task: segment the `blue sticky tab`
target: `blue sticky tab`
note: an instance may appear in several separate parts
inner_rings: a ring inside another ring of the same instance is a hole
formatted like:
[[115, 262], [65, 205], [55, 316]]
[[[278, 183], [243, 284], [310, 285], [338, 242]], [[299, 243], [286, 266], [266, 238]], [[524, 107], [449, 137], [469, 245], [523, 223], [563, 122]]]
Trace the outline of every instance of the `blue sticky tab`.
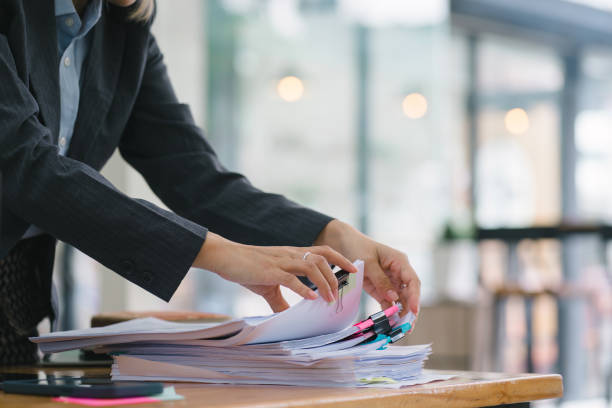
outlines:
[[386, 349], [390, 341], [390, 337], [380, 334], [377, 339], [380, 340], [384, 339], [385, 341], [378, 349], [378, 350], [382, 350]]
[[411, 323], [409, 322], [402, 324], [401, 327], [403, 332], [406, 333], [410, 331], [412, 327]]
[[[387, 348], [388, 345], [391, 341], [392, 340], [390, 336], [383, 334], [377, 334], [374, 338], [365, 342], [365, 344], [370, 343], [374, 343], [380, 341], [384, 339], [385, 343], [378, 348], [378, 350], [382, 350]], [[406, 322], [400, 326], [402, 333], [406, 333], [410, 331], [412, 327], [411, 323], [410, 322]]]

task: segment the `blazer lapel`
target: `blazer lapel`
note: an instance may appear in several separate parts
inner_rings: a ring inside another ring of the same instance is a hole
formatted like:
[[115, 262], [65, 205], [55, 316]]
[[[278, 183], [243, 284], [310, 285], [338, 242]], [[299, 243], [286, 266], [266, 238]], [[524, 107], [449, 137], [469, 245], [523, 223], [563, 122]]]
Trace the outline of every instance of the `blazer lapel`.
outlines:
[[125, 36], [124, 27], [120, 20], [103, 10], [100, 20], [89, 33], [93, 36], [83, 68], [83, 74], [78, 113], [71, 142], [67, 155], [80, 161], [84, 161], [90, 150], [94, 146], [111, 104], [115, 93], [123, 56]]
[[30, 68], [30, 81], [33, 93], [38, 103], [41, 117], [43, 122], [51, 131], [54, 143], [57, 143], [59, 128], [60, 102], [59, 91], [59, 64], [54, 7], [54, 1], [26, 0], [23, 4], [27, 20], [32, 23], [27, 25], [30, 30], [27, 37], [28, 57], [28, 64]]

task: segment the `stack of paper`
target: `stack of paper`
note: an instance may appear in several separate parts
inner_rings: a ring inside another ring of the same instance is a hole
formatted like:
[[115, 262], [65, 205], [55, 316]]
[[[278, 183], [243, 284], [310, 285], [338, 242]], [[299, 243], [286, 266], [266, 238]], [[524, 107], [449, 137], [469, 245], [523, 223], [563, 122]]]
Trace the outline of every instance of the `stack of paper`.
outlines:
[[[79, 348], [89, 348], [113, 354], [112, 378], [116, 380], [186, 381], [211, 383], [299, 385], [308, 386], [360, 386], [397, 387], [447, 378], [442, 376], [433, 377], [421, 375], [423, 363], [431, 351], [429, 345], [415, 346], [389, 346], [389, 337], [361, 329], [353, 324], [358, 314], [363, 282], [363, 262], [357, 260], [358, 273], [352, 274], [336, 302], [328, 303], [319, 298], [313, 301], [304, 300], [283, 312], [263, 317], [251, 317], [213, 324], [175, 323], [151, 318], [139, 319], [99, 328], [52, 333], [31, 339], [46, 353]], [[395, 315], [389, 319], [392, 325], [407, 324]]]

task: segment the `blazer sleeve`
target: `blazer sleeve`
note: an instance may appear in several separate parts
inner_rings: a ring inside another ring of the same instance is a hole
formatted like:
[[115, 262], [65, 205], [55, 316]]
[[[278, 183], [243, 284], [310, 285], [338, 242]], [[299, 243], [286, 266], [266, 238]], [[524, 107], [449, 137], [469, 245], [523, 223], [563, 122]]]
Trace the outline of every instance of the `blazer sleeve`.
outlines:
[[83, 163], [60, 155], [53, 141], [50, 130], [38, 120], [39, 109], [36, 101], [19, 75], [6, 37], [0, 34], [0, 169], [3, 174], [3, 202], [11, 212], [28, 222], [36, 225], [57, 238], [69, 243], [134, 283], [165, 300], [169, 300], [194, 260], [205, 239], [206, 229], [195, 223], [143, 201], [130, 198], [123, 194], [96, 171]]
[[148, 57], [139, 93], [132, 114], [120, 143], [120, 152], [127, 161], [142, 174], [157, 196], [176, 213], [234, 241], [259, 245], [278, 245], [309, 246], [332, 218], [301, 206], [279, 195], [266, 193], [254, 188], [244, 176], [223, 167], [199, 128], [195, 125], [188, 106], [178, 102], [169, 79], [162, 54], [151, 33], [148, 42]]

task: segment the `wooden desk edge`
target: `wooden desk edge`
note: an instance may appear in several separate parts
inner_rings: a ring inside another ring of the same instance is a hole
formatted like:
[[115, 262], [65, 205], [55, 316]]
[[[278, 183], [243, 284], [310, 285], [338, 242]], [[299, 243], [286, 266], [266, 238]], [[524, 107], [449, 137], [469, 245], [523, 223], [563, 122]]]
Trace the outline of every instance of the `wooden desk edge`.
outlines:
[[[452, 407], [459, 408], [491, 406], [562, 397], [563, 391], [561, 375], [538, 375], [528, 374], [509, 379], [505, 378], [480, 380], [466, 385], [464, 377], [405, 388], [399, 390], [366, 388], [358, 389], [346, 389], [346, 394], [335, 392], [340, 389], [334, 389], [333, 395], [325, 395], [325, 389], [321, 389], [322, 395], [318, 394], [316, 389], [312, 389], [312, 397], [304, 397], [290, 389], [275, 390], [287, 397], [279, 400], [268, 400], [247, 404], [243, 398], [223, 406], [232, 407], [305, 407], [309, 406], [354, 408], [366, 406], [370, 408], [387, 408], [391, 406], [406, 407]], [[184, 395], [188, 400], [195, 401], [201, 400], [203, 389], [190, 387], [182, 388], [179, 384], [175, 384], [178, 393]], [[211, 400], [217, 402], [214, 395]]]
[[[193, 407], [207, 406], [226, 407], [304, 407], [308, 406], [356, 408], [366, 406], [370, 408], [387, 408], [391, 406], [406, 407], [442, 407], [459, 408], [491, 406], [562, 397], [563, 393], [562, 377], [556, 374], [538, 375], [540, 374], [507, 375], [496, 373], [483, 373], [439, 371], [446, 374], [457, 374], [457, 378], [399, 389], [377, 389], [373, 388], [347, 389], [310, 389], [283, 387], [274, 390], [275, 398], [263, 398], [257, 402], [256, 394], [270, 392], [270, 386], [253, 387], [249, 386], [228, 386], [233, 389], [225, 389], [221, 386], [199, 387], [194, 384], [170, 383], [176, 387], [177, 393], [185, 397], [186, 401], [179, 401], [178, 405]], [[4, 402], [27, 406], [57, 406], [49, 400], [44, 401], [32, 396], [9, 396], [0, 392], [0, 400], [5, 399]], [[139, 405], [143, 408], [152, 407], [177, 406], [173, 403], [162, 403]], [[228, 401], [228, 392], [234, 395], [234, 401]], [[90, 375], [102, 369], [92, 369]], [[252, 391], [257, 388], [256, 393]]]
[[[562, 375], [554, 374], [548, 375], [527, 375], [510, 380], [504, 379], [486, 380], [467, 386], [462, 383], [454, 383], [453, 380], [442, 381], [395, 390], [383, 389], [369, 389], [377, 392], [367, 393], [359, 396], [349, 392], [346, 396], [315, 397], [311, 399], [288, 401], [274, 403], [254, 404], [253, 407], [305, 407], [309, 406], [354, 408], [366, 406], [370, 408], [386, 408], [393, 406], [427, 407], [432, 408], [443, 407], [453, 408], [482, 407], [533, 401], [546, 399], [561, 398], [563, 393]], [[520, 387], [520, 391], [511, 392], [516, 386]], [[491, 387], [496, 388], [492, 393]], [[536, 376], [538, 381], [533, 381]]]

